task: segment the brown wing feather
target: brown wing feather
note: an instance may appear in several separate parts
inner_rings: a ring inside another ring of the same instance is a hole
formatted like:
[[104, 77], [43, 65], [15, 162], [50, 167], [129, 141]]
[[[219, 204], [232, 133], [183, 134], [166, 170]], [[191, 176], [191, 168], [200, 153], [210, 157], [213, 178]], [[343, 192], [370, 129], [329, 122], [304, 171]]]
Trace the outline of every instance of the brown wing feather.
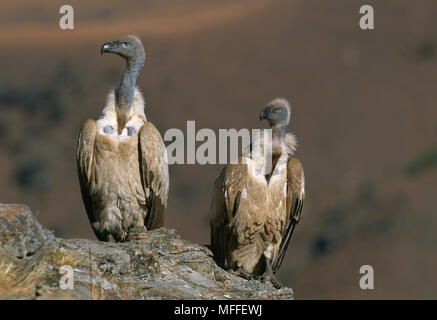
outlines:
[[164, 222], [164, 217], [166, 212], [169, 184], [168, 166], [165, 145], [159, 132], [152, 123], [146, 122], [141, 129], [139, 133], [139, 158], [142, 184], [146, 194], [146, 204], [148, 212], [145, 221], [146, 228], [150, 230], [158, 228], [162, 226]]
[[278, 252], [277, 258], [273, 261], [272, 268], [273, 272], [277, 272], [282, 263], [286, 251], [292, 236], [295, 227], [300, 219], [305, 195], [304, 188], [305, 183], [304, 180], [304, 174], [303, 167], [297, 158], [289, 158], [287, 166], [287, 212], [288, 214], [286, 222], [286, 226]]
[[233, 244], [230, 238], [231, 224], [238, 211], [239, 203], [241, 192], [246, 181], [247, 169], [246, 164], [230, 164], [223, 168], [220, 174], [216, 179], [212, 203], [212, 218], [210, 223], [211, 231], [211, 247], [217, 264], [223, 267], [230, 267], [225, 265], [227, 256], [231, 252]]
[[91, 224], [95, 222], [94, 207], [90, 193], [90, 188], [93, 171], [93, 167], [94, 145], [97, 133], [96, 124], [92, 119], [88, 119], [82, 127], [80, 133], [78, 140], [76, 159], [77, 159], [77, 164], [78, 174], [83, 201]]

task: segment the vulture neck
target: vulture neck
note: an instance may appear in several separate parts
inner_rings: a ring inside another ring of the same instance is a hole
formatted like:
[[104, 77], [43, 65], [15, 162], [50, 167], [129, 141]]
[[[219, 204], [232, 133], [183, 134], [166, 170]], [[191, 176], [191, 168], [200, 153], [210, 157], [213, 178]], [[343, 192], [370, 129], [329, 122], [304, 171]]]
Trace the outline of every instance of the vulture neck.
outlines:
[[132, 106], [136, 85], [136, 81], [144, 63], [144, 59], [129, 59], [126, 64], [126, 68], [122, 76], [122, 77], [118, 92], [117, 109], [118, 132], [120, 133], [128, 120]]
[[284, 140], [286, 132], [286, 125], [284, 125], [278, 124], [280, 125], [276, 125], [272, 126], [272, 154], [277, 156], [281, 155], [283, 150]]
[[283, 150], [284, 140], [286, 132], [286, 125], [276, 125], [272, 126], [272, 169], [270, 173], [266, 175], [267, 182], [268, 181], [269, 181], [276, 167], [276, 165], [278, 161], [282, 154]]

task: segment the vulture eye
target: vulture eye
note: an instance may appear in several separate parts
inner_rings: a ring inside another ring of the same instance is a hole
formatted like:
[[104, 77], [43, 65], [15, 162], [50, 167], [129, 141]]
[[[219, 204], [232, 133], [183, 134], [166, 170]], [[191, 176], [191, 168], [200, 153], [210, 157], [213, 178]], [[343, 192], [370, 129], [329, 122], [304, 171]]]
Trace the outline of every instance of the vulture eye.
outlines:
[[274, 111], [272, 112], [277, 114], [282, 112], [282, 108], [277, 108], [273, 110]]
[[129, 45], [129, 43], [127, 42], [122, 42], [122, 46], [124, 47], [128, 47]]

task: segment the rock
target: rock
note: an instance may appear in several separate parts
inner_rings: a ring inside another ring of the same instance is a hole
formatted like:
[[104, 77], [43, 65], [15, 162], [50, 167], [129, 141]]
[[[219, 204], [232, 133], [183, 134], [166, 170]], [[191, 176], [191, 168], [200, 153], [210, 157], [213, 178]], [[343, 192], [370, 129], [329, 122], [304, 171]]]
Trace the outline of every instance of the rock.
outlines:
[[[249, 281], [231, 274], [217, 266], [209, 249], [182, 239], [175, 230], [163, 228], [147, 232], [144, 236], [126, 243], [107, 243], [98, 241], [81, 239], [59, 239], [40, 225], [27, 207], [23, 205], [0, 204], [0, 299], [191, 299], [293, 299], [293, 292], [290, 288], [276, 289], [269, 283], [253, 280]], [[71, 270], [74, 289], [69, 288], [67, 278]], [[60, 283], [66, 284], [67, 288], [62, 289]]]

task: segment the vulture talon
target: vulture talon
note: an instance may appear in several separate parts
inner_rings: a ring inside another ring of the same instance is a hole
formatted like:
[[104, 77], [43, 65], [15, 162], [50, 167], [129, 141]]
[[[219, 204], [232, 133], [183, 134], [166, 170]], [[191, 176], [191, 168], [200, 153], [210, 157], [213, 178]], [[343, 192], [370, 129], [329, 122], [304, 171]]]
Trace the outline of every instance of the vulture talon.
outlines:
[[141, 240], [145, 238], [147, 234], [147, 228], [144, 226], [139, 226], [141, 227], [136, 227], [129, 229], [128, 237], [128, 241], [137, 240]]
[[239, 268], [235, 270], [231, 269], [229, 272], [229, 273], [242, 278], [249, 281], [253, 280], [254, 278], [252, 274], [246, 272], [240, 268]]
[[270, 282], [273, 286], [276, 289], [280, 289], [284, 287], [276, 278], [275, 276], [271, 275], [263, 275], [261, 278], [262, 281], [265, 282]]

